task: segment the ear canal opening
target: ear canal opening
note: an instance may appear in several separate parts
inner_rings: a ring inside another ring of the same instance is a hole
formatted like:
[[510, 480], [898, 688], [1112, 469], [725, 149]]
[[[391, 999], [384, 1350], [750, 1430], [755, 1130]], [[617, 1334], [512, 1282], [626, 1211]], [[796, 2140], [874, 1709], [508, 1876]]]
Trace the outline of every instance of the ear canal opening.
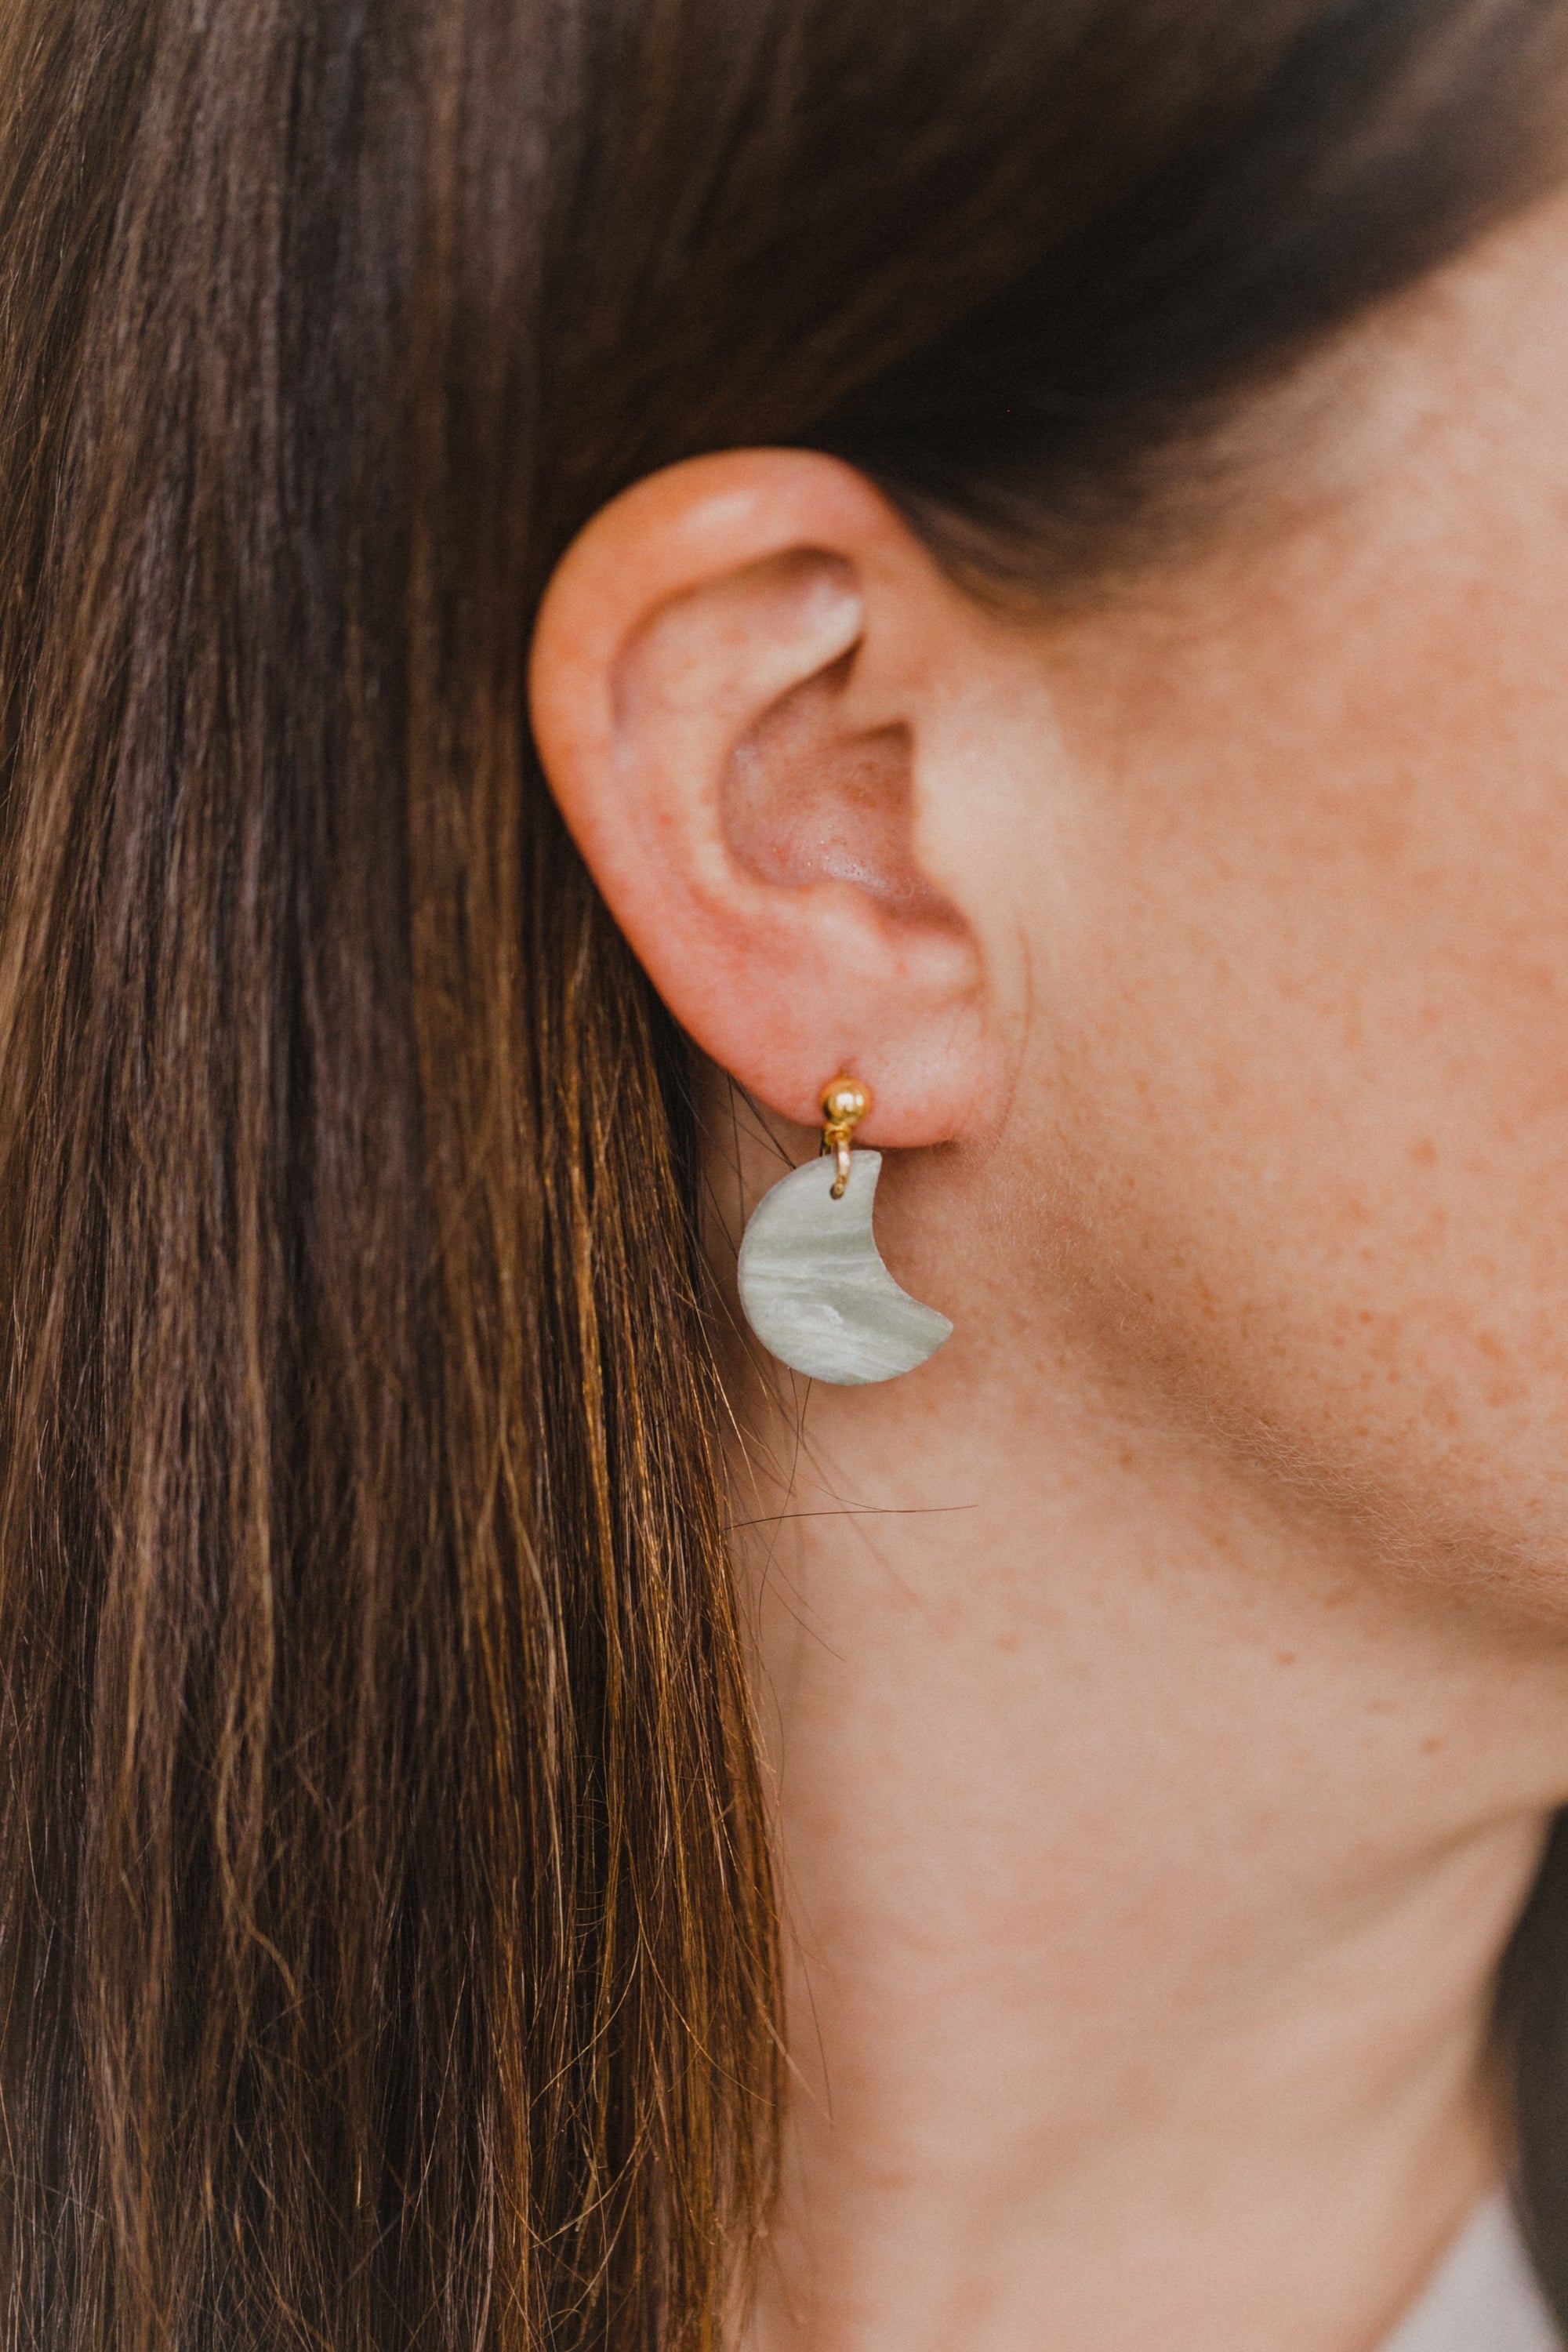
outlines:
[[857, 646], [776, 701], [733, 751], [723, 782], [722, 818], [731, 854], [742, 873], [771, 887], [805, 887], [829, 879], [849, 883], [900, 920], [952, 929], [960, 919], [921, 869], [914, 853], [913, 738], [908, 725], [897, 723], [868, 730], [851, 730], [843, 724], [842, 698], [859, 649]]

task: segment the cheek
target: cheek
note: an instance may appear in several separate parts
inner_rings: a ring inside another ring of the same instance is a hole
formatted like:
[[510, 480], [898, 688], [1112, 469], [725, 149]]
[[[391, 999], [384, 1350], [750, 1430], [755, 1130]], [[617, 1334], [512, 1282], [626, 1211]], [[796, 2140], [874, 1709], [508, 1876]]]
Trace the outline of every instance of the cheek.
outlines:
[[1513, 592], [1478, 607], [1464, 586], [1346, 614], [1321, 636], [1291, 604], [1244, 634], [1226, 673], [1183, 665], [1139, 692], [1150, 732], [1125, 726], [1113, 776], [1076, 843], [1075, 932], [1057, 944], [1058, 1034], [1042, 1041], [1057, 1139], [1050, 1217], [1078, 1326], [1115, 1370], [1237, 1448], [1268, 1476], [1363, 1516], [1405, 1557], [1439, 1547], [1551, 1573], [1568, 1538], [1568, 712], [1548, 622], [1568, 587], [1514, 567]]

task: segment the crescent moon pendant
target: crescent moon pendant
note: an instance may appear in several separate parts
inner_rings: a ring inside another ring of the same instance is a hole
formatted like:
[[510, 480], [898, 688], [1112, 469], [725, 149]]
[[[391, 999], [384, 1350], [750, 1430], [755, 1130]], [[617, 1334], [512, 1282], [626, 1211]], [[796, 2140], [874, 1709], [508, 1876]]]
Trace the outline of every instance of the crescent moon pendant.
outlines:
[[797, 1168], [765, 1194], [748, 1223], [739, 1255], [738, 1285], [744, 1313], [763, 1344], [784, 1363], [808, 1377], [836, 1385], [871, 1384], [898, 1377], [923, 1364], [951, 1337], [952, 1324], [899, 1287], [880, 1257], [873, 1234], [874, 1202], [882, 1154], [868, 1150], [852, 1153], [850, 1182], [841, 1201], [831, 1199], [835, 1163], [828, 1156]]

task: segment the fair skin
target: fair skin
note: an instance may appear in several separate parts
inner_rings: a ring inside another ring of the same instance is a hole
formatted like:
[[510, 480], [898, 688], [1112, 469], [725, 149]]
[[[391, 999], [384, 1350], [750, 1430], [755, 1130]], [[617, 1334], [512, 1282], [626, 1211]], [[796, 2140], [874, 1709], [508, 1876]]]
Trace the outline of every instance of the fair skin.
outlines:
[[1488, 2030], [1494, 1970], [1568, 1780], [1568, 205], [1552, 201], [1321, 362], [1334, 402], [1300, 404], [1278, 486], [1156, 571], [1069, 608], [997, 612], [955, 587], [868, 484], [825, 457], [760, 450], [704, 458], [637, 487], [595, 520], [556, 574], [533, 652], [535, 731], [559, 801], [619, 922], [702, 1053], [760, 1108], [733, 1118], [722, 1076], [711, 1087], [716, 1252], [784, 1160], [809, 1156], [819, 1089], [844, 1066], [874, 1089], [864, 1140], [888, 1149], [879, 1232], [893, 1271], [958, 1327], [932, 1363], [887, 1388], [808, 1391], [733, 1347], [738, 1480], [791, 1952], [792, 2112], [780, 2218], [745, 2352], [1373, 2352], [1509, 2155]]

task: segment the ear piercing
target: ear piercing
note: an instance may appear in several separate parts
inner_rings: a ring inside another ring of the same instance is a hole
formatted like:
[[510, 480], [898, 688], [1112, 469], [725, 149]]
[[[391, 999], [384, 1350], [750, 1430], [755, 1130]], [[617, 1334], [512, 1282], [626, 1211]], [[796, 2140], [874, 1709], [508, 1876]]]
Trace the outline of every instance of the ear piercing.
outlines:
[[868, 1090], [843, 1074], [824, 1090], [822, 1146], [818, 1159], [793, 1171], [763, 1196], [748, 1224], [740, 1252], [738, 1279], [742, 1308], [761, 1341], [779, 1360], [806, 1376], [838, 1385], [869, 1384], [899, 1377], [928, 1360], [952, 1334], [951, 1322], [901, 1290], [880, 1258], [873, 1233], [873, 1208], [883, 1156], [853, 1149], [852, 1135], [871, 1107]]

